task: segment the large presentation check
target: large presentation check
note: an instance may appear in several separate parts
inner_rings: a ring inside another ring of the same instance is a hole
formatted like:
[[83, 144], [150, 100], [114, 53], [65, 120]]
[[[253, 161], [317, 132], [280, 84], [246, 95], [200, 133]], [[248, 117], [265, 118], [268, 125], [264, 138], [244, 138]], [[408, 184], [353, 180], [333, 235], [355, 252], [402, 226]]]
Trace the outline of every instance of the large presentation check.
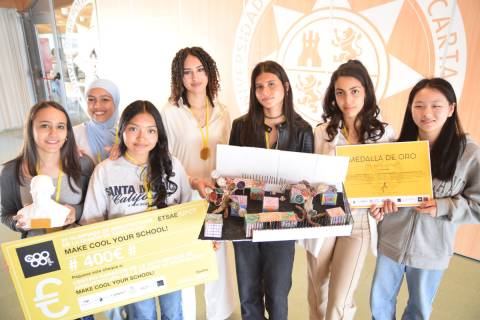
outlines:
[[414, 142], [408, 142], [336, 146], [337, 155], [350, 157], [349, 166], [345, 183], [345, 187], [350, 206], [354, 208], [368, 208], [374, 203], [380, 206], [386, 198], [393, 201], [399, 206], [414, 206], [425, 200], [433, 199], [432, 186], [432, 180], [430, 164], [429, 145], [427, 141], [418, 141]]
[[207, 202], [200, 200], [159, 210], [151, 211], [81, 227], [2, 244], [2, 249], [26, 319], [73, 319], [83, 315], [93, 314], [113, 307], [130, 303], [217, 279], [217, 267], [215, 254], [210, 241], [197, 240], [207, 209]]

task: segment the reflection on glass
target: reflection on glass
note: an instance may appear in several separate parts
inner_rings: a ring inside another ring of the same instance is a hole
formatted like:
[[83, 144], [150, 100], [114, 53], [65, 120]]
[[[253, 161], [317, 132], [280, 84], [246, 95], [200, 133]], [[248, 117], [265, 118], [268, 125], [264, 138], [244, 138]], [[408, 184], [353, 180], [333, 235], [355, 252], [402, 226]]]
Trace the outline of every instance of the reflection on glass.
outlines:
[[89, 83], [98, 78], [97, 71], [98, 35], [97, 30], [97, 22], [95, 4], [93, 0], [76, 0], [68, 4], [68, 1], [55, 1], [55, 13], [57, 30], [60, 40], [62, 48], [61, 57], [65, 68], [63, 71], [67, 101], [67, 107], [70, 112], [75, 112], [82, 113], [81, 110], [86, 108], [86, 103], [84, 97], [85, 88]]
[[46, 96], [49, 100], [53, 100], [63, 105], [63, 96], [64, 92], [61, 80], [61, 72], [59, 64], [56, 58], [54, 35], [50, 24], [44, 24], [38, 23], [34, 25], [37, 37], [41, 67], [41, 77], [44, 83], [44, 87], [46, 91]]

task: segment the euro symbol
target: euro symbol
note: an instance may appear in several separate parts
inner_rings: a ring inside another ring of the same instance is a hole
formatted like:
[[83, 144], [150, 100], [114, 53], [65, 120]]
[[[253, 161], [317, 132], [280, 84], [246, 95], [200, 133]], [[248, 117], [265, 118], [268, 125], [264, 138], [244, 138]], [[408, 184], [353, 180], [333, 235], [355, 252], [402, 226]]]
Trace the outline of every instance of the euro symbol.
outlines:
[[58, 286], [62, 285], [62, 281], [56, 278], [49, 278], [41, 280], [37, 285], [36, 288], [36, 295], [33, 300], [36, 304], [34, 305], [39, 308], [46, 317], [51, 318], [58, 318], [62, 317], [70, 310], [70, 306], [64, 306], [62, 310], [58, 312], [52, 312], [48, 306], [59, 302], [58, 293], [59, 292], [55, 292], [46, 294], [44, 292], [44, 287], [50, 284], [54, 284]]

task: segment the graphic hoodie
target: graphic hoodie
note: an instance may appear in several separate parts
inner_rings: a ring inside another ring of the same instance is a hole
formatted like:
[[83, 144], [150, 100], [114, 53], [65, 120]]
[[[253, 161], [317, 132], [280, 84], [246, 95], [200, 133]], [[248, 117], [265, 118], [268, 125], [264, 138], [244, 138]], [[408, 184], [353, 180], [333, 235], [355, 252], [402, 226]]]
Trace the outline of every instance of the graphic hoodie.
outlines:
[[[80, 225], [84, 225], [146, 211], [148, 206], [147, 195], [145, 190], [142, 172], [143, 168], [127, 161], [123, 156], [115, 160], [106, 159], [96, 166], [90, 181], [84, 205], [83, 215], [80, 221]], [[172, 170], [174, 175], [170, 177], [170, 181], [166, 187], [167, 191], [167, 206], [183, 203], [190, 201], [192, 192], [184, 169], [181, 164], [176, 158], [172, 157]]]

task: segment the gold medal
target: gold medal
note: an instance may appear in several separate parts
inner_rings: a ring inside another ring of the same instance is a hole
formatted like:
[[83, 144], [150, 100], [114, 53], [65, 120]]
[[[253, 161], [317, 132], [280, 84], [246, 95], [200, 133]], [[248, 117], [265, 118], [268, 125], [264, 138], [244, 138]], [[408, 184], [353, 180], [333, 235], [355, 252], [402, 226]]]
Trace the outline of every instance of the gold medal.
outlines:
[[210, 150], [208, 146], [207, 147], [203, 147], [200, 151], [200, 158], [203, 160], [207, 160], [209, 158], [210, 154]]

